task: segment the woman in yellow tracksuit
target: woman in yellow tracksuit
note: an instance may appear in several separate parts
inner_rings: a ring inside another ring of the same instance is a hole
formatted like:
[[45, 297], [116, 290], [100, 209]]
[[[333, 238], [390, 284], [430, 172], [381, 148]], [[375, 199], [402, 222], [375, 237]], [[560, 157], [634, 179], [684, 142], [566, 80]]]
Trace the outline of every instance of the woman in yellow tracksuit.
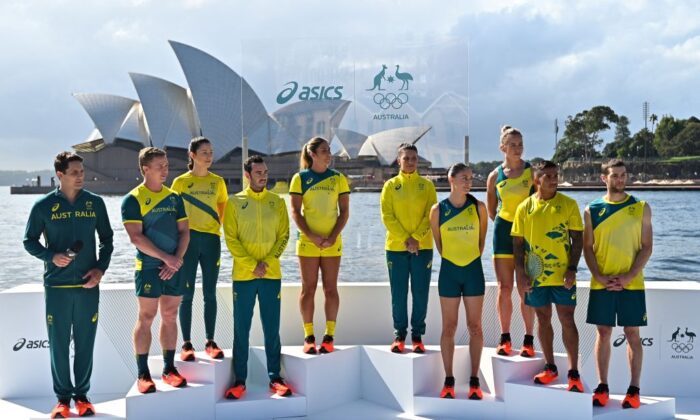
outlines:
[[332, 155], [328, 141], [320, 137], [314, 137], [305, 144], [301, 151], [300, 172], [294, 175], [290, 184], [290, 193], [292, 208], [292, 216], [298, 228], [298, 236], [296, 250], [299, 260], [302, 282], [300, 305], [304, 331], [304, 353], [313, 354], [317, 352], [313, 327], [314, 297], [317, 286], [319, 268], [321, 272], [325, 301], [326, 326], [322, 342], [318, 351], [322, 353], [332, 352], [336, 321], [339, 305], [337, 282], [342, 250], [341, 232], [349, 217], [349, 185], [344, 175], [330, 168]]

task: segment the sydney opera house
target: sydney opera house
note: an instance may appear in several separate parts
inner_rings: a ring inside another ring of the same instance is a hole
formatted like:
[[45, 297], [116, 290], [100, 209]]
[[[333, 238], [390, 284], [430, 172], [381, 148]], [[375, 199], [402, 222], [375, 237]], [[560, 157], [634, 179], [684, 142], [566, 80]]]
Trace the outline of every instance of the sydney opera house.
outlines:
[[[131, 189], [140, 178], [136, 162], [139, 150], [146, 146], [156, 146], [168, 150], [172, 178], [186, 169], [188, 143], [193, 136], [203, 135], [212, 140], [217, 158], [212, 170], [225, 178], [231, 192], [240, 189], [242, 145], [247, 144], [248, 154], [264, 154], [269, 165], [271, 181], [289, 180], [298, 169], [298, 158], [301, 147], [311, 136], [322, 136], [332, 141], [332, 150], [336, 153], [335, 166], [353, 179], [382, 179], [391, 172], [398, 144], [405, 142], [415, 143], [431, 131], [431, 125], [425, 124], [393, 128], [365, 134], [341, 126], [351, 101], [341, 99], [331, 99], [293, 102], [271, 112], [267, 110], [256, 93], [246, 80], [218, 59], [194, 47], [171, 41], [171, 45], [181, 66], [188, 86], [184, 87], [160, 78], [140, 73], [129, 73], [138, 99], [106, 94], [78, 93], [73, 95], [90, 117], [95, 127], [86, 140], [73, 148], [85, 158], [86, 180], [89, 189], [105, 193], [122, 193]], [[427, 159], [421, 159], [420, 166], [427, 168], [432, 165]]]

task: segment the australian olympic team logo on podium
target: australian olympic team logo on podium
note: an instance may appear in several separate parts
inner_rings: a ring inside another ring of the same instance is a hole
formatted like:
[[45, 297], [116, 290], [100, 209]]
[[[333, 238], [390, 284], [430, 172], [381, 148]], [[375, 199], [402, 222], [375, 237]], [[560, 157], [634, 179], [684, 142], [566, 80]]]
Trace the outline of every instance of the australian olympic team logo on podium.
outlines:
[[[411, 73], [400, 70], [400, 65], [395, 65], [394, 74], [387, 75], [388, 68], [386, 64], [382, 64], [380, 69], [373, 79], [372, 87], [365, 90], [375, 92], [372, 96], [372, 101], [382, 112], [375, 114], [372, 119], [379, 120], [384, 120], [393, 119], [399, 120], [410, 119], [407, 113], [393, 113], [403, 108], [410, 100], [408, 93], [411, 83], [414, 79]], [[387, 92], [387, 88], [393, 88], [392, 91]], [[389, 111], [385, 114], [383, 111]]]
[[686, 326], [683, 330], [680, 326], [676, 326], [675, 330], [670, 333], [667, 343], [669, 345], [670, 355], [670, 359], [679, 359], [690, 360], [694, 359], [694, 340], [697, 334]]

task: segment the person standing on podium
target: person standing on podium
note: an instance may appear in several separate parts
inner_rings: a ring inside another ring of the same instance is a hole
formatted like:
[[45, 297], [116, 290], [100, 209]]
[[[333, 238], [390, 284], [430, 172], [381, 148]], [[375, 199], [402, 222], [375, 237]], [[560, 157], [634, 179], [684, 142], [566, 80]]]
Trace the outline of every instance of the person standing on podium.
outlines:
[[174, 363], [178, 332], [177, 321], [178, 310], [183, 292], [183, 280], [180, 271], [190, 238], [188, 219], [182, 198], [175, 192], [164, 185], [167, 180], [169, 169], [166, 151], [153, 147], [146, 147], [139, 152], [139, 165], [144, 181], [124, 197], [121, 208], [123, 224], [131, 242], [137, 249], [135, 269], [135, 289], [138, 300], [138, 316], [133, 335], [138, 372], [137, 386], [140, 393], [156, 392], [156, 387], [151, 377], [148, 365], [148, 355], [151, 343], [151, 325], [160, 307], [160, 342], [163, 353], [164, 368], [162, 374], [163, 383], [175, 387], [185, 387], [187, 380], [179, 374]]
[[[50, 350], [53, 388], [59, 402], [52, 411], [51, 418], [66, 418], [70, 416], [70, 401], [73, 397], [79, 416], [95, 415], [95, 410], [87, 397], [93, 365], [93, 352], [99, 314], [99, 284], [109, 265], [113, 249], [113, 233], [103, 199], [83, 188], [84, 178], [83, 158], [69, 151], [57, 154], [53, 166], [59, 181], [59, 187], [38, 200], [31, 210], [24, 237], [24, 246], [28, 253], [44, 261], [45, 267], [44, 276], [46, 321]], [[71, 380], [70, 357], [71, 338], [74, 345], [73, 371], [75, 386]], [[95, 231], [99, 239], [99, 247], [95, 240]], [[44, 245], [39, 239], [44, 236]]]
[[293, 394], [280, 375], [281, 367], [280, 313], [281, 295], [281, 268], [279, 259], [287, 245], [289, 237], [289, 220], [285, 201], [276, 194], [267, 190], [268, 170], [262, 156], [254, 155], [244, 161], [244, 175], [250, 186], [229, 198], [224, 215], [224, 232], [227, 246], [233, 257], [233, 312], [234, 330], [233, 353], [233, 384], [225, 393], [226, 399], [240, 399], [246, 391], [247, 367], [249, 351], [249, 336], [256, 299], [259, 301], [270, 389], [278, 396], [285, 397]]

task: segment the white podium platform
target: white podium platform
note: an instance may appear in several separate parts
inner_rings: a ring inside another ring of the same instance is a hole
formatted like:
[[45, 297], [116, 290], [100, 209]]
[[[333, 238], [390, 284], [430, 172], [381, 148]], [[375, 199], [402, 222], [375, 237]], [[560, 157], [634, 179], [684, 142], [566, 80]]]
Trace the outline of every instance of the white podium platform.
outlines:
[[[45, 419], [49, 418], [51, 409], [55, 406], [56, 402], [55, 398], [51, 397], [37, 397], [35, 398], [22, 398], [7, 400], [0, 400], [0, 418], [7, 419]], [[96, 394], [91, 396], [92, 401], [96, 411], [96, 415], [90, 418], [99, 419], [126, 419], [126, 409], [124, 396], [120, 394]], [[73, 417], [77, 417], [77, 412], [73, 406], [71, 410]]]

